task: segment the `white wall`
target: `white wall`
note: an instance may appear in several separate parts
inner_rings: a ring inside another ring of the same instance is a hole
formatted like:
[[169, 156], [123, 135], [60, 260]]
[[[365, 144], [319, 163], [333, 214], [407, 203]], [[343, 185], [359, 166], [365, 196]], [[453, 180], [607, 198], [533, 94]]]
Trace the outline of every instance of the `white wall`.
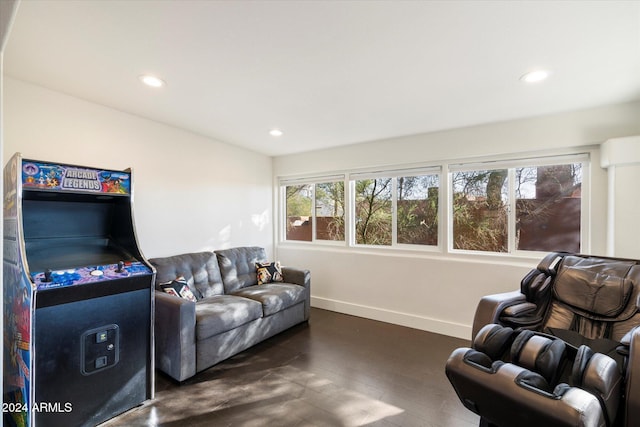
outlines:
[[608, 230], [607, 253], [612, 256], [640, 259], [640, 229], [638, 225], [638, 219], [640, 212], [640, 191], [636, 185], [640, 180], [640, 136], [629, 136], [631, 137], [609, 139], [602, 146], [602, 153], [601, 164], [608, 172], [609, 193], [608, 208]]
[[4, 158], [8, 160], [17, 151], [27, 158], [119, 170], [132, 167], [134, 183], [134, 211], [139, 243], [145, 256], [152, 257], [246, 245], [264, 246], [270, 254], [273, 248], [272, 219], [272, 161], [270, 157], [226, 144], [182, 130], [105, 107], [13, 79], [4, 77]]
[[[312, 305], [469, 339], [475, 308], [480, 296], [518, 289], [521, 278], [536, 265], [538, 259], [495, 256], [477, 256], [437, 253], [395, 252], [378, 248], [371, 250], [288, 243], [277, 244], [277, 256], [284, 264], [302, 266], [312, 270]], [[590, 203], [591, 224], [589, 253], [602, 255], [606, 252], [607, 174], [600, 166], [598, 145], [610, 138], [638, 134], [640, 130], [640, 102], [602, 108], [466, 128], [366, 143], [308, 153], [277, 157], [274, 161], [274, 177], [314, 174], [376, 166], [412, 165], [419, 162], [466, 160], [487, 156], [517, 157], [524, 154], [551, 153], [588, 149], [592, 154]]]

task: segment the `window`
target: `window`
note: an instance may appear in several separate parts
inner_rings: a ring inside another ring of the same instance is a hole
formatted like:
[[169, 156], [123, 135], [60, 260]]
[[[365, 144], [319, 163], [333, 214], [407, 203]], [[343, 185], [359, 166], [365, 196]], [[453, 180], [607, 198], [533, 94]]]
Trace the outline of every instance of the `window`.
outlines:
[[535, 251], [560, 251], [581, 252], [582, 191], [583, 171], [586, 163], [581, 156], [573, 156], [577, 161], [557, 164], [546, 162], [539, 165], [489, 169], [472, 168], [459, 165], [452, 167], [463, 169], [451, 172], [451, 198], [452, 246], [453, 250], [464, 250], [494, 252]]
[[284, 240], [376, 248], [435, 249], [452, 252], [471, 252], [533, 255], [526, 252], [547, 252], [558, 251], [577, 252], [588, 251], [588, 210], [583, 207], [583, 194], [588, 194], [589, 154], [568, 155], [508, 160], [492, 160], [474, 163], [447, 164], [448, 179], [441, 182], [444, 166], [378, 170], [318, 177], [281, 179], [282, 211], [281, 233]]
[[396, 175], [390, 171], [388, 176], [369, 176], [358, 174], [353, 182], [354, 196], [354, 242], [359, 245], [378, 245], [383, 246], [410, 245], [438, 246], [438, 215], [439, 173], [409, 173], [410, 171], [397, 171]]
[[345, 240], [344, 205], [345, 196], [344, 191], [344, 181], [330, 181], [314, 183], [284, 185], [286, 219], [285, 224], [285, 239], [293, 241], [306, 241], [310, 242], [314, 240], [341, 241]]

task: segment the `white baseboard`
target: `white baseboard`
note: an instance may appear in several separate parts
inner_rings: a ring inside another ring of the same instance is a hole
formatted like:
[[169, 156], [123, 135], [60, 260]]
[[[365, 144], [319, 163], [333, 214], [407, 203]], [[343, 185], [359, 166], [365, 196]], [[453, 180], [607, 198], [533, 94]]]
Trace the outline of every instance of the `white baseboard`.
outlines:
[[464, 339], [471, 340], [472, 328], [470, 325], [461, 324], [420, 316], [356, 304], [324, 298], [311, 296], [311, 306], [341, 313], [370, 319], [399, 325]]

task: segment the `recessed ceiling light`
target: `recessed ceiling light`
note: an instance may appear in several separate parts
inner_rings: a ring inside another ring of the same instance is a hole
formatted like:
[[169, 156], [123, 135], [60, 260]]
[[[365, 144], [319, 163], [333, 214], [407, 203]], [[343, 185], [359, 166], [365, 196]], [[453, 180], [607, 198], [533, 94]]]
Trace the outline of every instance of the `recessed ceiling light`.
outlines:
[[279, 129], [273, 129], [269, 131], [269, 133], [271, 136], [278, 137], [283, 135], [283, 132]]
[[155, 76], [151, 75], [142, 75], [140, 76], [139, 77], [140, 81], [147, 85], [151, 87], [157, 88], [162, 87], [166, 85], [165, 81]]
[[520, 80], [527, 83], [534, 83], [542, 81], [549, 77], [550, 73], [549, 71], [545, 70], [536, 70], [527, 73], [521, 76]]

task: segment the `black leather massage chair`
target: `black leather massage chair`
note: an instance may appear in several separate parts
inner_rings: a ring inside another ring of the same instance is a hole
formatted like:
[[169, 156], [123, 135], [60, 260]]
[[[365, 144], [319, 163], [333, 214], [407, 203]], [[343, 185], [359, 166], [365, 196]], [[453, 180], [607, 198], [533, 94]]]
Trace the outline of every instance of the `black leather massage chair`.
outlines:
[[640, 426], [640, 327], [640, 261], [558, 253], [551, 253], [521, 281], [521, 290], [482, 297], [475, 313], [471, 348], [458, 348], [449, 356], [445, 371], [463, 405], [480, 416], [480, 427], [545, 427], [562, 426], [627, 427]]

